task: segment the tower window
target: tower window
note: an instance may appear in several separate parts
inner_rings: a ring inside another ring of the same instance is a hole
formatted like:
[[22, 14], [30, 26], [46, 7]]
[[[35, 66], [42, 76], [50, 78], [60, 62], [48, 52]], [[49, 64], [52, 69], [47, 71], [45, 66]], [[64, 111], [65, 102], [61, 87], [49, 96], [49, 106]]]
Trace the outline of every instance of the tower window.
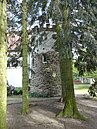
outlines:
[[42, 63], [47, 63], [47, 54], [42, 54]]
[[32, 64], [34, 67], [34, 58], [32, 58]]

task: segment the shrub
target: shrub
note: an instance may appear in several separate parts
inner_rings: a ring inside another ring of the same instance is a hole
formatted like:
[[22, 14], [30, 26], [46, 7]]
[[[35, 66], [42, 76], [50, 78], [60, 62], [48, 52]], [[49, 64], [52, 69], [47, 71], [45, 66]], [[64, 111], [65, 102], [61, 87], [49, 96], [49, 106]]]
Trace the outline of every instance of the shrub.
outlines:
[[14, 95], [22, 95], [22, 88], [21, 87], [17, 87], [16, 89], [15, 87]]
[[95, 97], [97, 92], [97, 79], [95, 79], [94, 83], [90, 86], [88, 91], [90, 95], [90, 96]]
[[33, 92], [32, 94], [30, 91], [29, 96], [30, 97], [50, 97], [48, 93], [40, 94], [42, 93]]

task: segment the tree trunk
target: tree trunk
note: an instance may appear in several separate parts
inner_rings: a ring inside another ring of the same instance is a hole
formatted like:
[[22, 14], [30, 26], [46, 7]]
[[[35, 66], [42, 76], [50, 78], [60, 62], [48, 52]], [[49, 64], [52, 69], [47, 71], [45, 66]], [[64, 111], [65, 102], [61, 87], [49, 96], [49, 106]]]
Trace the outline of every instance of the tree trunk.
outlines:
[[22, 87], [23, 91], [22, 100], [22, 114], [24, 115], [28, 113], [29, 111], [29, 107], [28, 92], [28, 41], [27, 26], [27, 5], [26, 0], [23, 0], [22, 5], [22, 59], [23, 57], [22, 62]]
[[60, 11], [62, 14], [62, 24], [59, 23], [57, 27], [58, 40], [57, 43], [59, 52], [60, 68], [61, 77], [62, 89], [62, 96], [65, 101], [64, 109], [60, 112], [58, 116], [67, 117], [72, 117], [76, 118], [83, 119], [83, 115], [82, 117], [78, 111], [76, 104], [76, 101], [74, 91], [73, 79], [72, 70], [72, 47], [70, 39], [70, 29], [69, 12], [69, 7], [66, 5], [62, 5], [64, 4], [60, 5], [59, 4], [60, 10]]
[[6, 108], [7, 90], [6, 81], [6, 77], [7, 61], [7, 52], [6, 45], [7, 47], [6, 40], [6, 32], [7, 34], [6, 29], [6, 18], [7, 20], [6, 15], [6, 0], [2, 0], [1, 2], [0, 0], [0, 129], [6, 129]]
[[68, 117], [78, 118], [82, 119], [83, 118], [78, 111], [76, 104], [76, 101], [74, 91], [73, 79], [72, 74], [72, 60], [67, 58], [63, 59], [60, 59], [60, 63], [61, 75], [62, 84], [64, 84], [63, 89], [63, 93], [64, 91], [63, 95], [65, 92], [65, 103], [63, 111], [59, 114], [59, 116]]

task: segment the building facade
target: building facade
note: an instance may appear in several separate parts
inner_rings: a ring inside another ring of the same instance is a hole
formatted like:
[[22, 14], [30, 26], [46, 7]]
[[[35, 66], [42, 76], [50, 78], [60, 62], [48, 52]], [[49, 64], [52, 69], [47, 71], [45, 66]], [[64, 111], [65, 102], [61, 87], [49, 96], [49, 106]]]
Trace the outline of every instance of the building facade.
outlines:
[[[28, 67], [29, 73], [29, 81], [30, 91], [31, 95], [36, 97], [37, 96], [49, 97], [54, 96], [59, 96], [61, 93], [61, 86], [60, 75], [58, 51], [57, 53], [54, 48], [55, 42], [57, 40], [53, 39], [53, 35], [56, 33], [52, 31], [42, 31], [39, 33], [33, 34], [35, 37], [35, 38], [32, 44], [31, 38], [30, 41], [32, 45], [31, 46], [30, 45], [31, 49], [28, 55], [28, 59], [29, 69]], [[13, 55], [13, 56], [19, 52], [18, 50], [21, 50], [21, 39], [19, 36], [19, 35], [11, 33], [8, 37], [8, 54]], [[9, 75], [11, 75], [10, 73], [13, 69], [12, 67], [16, 66], [14, 67], [15, 71], [16, 71], [21, 68], [19, 67], [22, 66], [21, 61], [22, 63], [22, 58], [20, 59], [18, 58], [19, 61], [18, 64], [13, 60], [13, 65], [11, 60], [11, 64], [8, 64], [8, 79], [9, 77], [10, 79]], [[10, 80], [10, 84], [14, 86], [15, 83], [12, 83], [16, 81], [17, 83], [17, 79], [11, 82], [11, 79]], [[7, 60], [14, 59], [15, 58], [10, 58], [10, 55]], [[23, 85], [21, 84], [22, 80], [20, 80], [20, 84], [17, 84], [20, 86]], [[21, 77], [22, 73], [22, 70], [19, 72], [21, 72], [20, 74]], [[15, 76], [17, 78], [16, 76], [19, 76], [19, 75], [12, 75]], [[31, 34], [29, 36], [30, 38], [32, 34]]]
[[[56, 33], [52, 31], [41, 31], [36, 37], [35, 43], [36, 41], [37, 45], [35, 49], [35, 50], [32, 55], [32, 69], [34, 72], [34, 74], [32, 74], [31, 81], [31, 93], [34, 94], [41, 96], [59, 96], [61, 93], [61, 84], [60, 77], [59, 60], [59, 56], [58, 52], [56, 52], [54, 48], [55, 42], [57, 40], [53, 39], [53, 35]], [[41, 41], [40, 39], [41, 37]]]

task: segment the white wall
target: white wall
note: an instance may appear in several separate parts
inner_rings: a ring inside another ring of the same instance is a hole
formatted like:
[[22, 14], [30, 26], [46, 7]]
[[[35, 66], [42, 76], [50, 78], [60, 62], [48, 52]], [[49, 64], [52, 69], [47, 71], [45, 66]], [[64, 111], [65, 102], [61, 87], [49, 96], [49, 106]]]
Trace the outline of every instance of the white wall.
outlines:
[[20, 67], [16, 68], [7, 68], [7, 78], [9, 85], [11, 85], [17, 87], [22, 87], [22, 68]]

